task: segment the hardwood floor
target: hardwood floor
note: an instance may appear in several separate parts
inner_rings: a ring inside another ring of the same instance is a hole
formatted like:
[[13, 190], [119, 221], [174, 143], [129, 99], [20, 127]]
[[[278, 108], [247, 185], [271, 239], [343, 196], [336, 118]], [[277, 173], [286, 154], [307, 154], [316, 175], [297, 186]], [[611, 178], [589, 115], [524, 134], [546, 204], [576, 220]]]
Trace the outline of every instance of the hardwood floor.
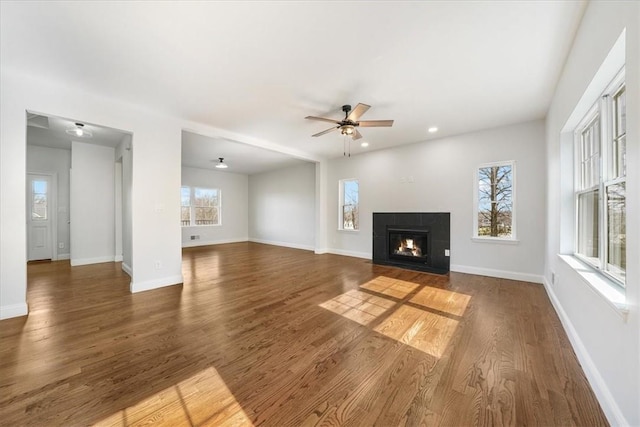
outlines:
[[608, 425], [541, 285], [462, 274], [439, 276], [373, 265], [369, 261], [251, 243], [240, 243], [183, 250], [184, 284], [137, 294], [129, 294], [129, 277], [114, 263], [70, 268], [68, 261], [28, 265], [28, 317], [0, 321], [0, 425], [142, 425], [395, 426], [440, 425], [445, 426]]

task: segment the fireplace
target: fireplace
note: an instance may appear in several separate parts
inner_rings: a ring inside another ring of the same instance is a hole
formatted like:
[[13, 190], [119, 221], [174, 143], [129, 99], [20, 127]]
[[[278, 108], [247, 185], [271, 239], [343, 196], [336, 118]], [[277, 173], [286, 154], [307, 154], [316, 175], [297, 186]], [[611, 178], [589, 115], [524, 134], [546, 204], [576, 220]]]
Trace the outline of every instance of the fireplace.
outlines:
[[373, 263], [382, 264], [440, 274], [445, 274], [449, 272], [450, 227], [450, 213], [373, 213]]
[[424, 264], [428, 263], [428, 231], [424, 230], [417, 230], [389, 228], [387, 231], [388, 235], [389, 249], [389, 257], [391, 258], [409, 262], [423, 263]]

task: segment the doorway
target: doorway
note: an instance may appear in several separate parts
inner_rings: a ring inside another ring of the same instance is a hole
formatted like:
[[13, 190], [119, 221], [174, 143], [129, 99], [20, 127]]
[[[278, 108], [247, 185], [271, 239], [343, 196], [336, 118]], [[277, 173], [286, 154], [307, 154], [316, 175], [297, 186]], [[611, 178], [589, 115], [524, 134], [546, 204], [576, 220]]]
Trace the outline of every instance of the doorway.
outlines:
[[56, 211], [56, 188], [57, 180], [54, 175], [44, 174], [28, 173], [27, 178], [27, 261], [51, 260], [57, 258], [54, 248], [55, 237]]

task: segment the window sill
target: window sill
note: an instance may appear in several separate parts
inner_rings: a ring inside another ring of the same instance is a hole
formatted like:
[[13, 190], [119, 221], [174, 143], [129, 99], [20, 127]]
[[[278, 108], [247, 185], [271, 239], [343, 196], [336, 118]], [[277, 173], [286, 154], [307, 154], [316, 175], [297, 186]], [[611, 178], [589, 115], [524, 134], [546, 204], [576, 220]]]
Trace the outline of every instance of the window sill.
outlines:
[[223, 224], [208, 224], [204, 225], [183, 225], [180, 227], [185, 228], [193, 228], [212, 227], [219, 227]]
[[357, 229], [337, 229], [338, 232], [353, 233], [357, 233], [361, 230]]
[[472, 237], [471, 240], [475, 242], [482, 243], [491, 243], [504, 244], [515, 245], [519, 244], [519, 240], [515, 239], [511, 239], [494, 237]]
[[593, 268], [585, 264], [572, 255], [568, 255], [558, 254], [558, 257], [562, 260], [578, 274], [582, 279], [594, 291], [608, 303], [626, 322], [629, 309], [626, 303], [626, 297], [625, 293], [620, 287]]

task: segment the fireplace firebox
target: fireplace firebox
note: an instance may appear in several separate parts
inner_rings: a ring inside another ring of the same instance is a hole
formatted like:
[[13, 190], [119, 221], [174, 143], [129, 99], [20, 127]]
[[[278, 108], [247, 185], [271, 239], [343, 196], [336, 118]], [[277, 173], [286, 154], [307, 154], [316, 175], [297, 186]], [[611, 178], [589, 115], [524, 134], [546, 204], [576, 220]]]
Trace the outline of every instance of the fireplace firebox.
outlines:
[[409, 262], [422, 263], [428, 263], [428, 257], [429, 253], [428, 246], [428, 231], [422, 230], [413, 230], [390, 228], [387, 230], [389, 245], [389, 257], [395, 259]]
[[450, 244], [450, 214], [422, 212], [414, 213], [377, 213], [373, 214], [373, 263], [387, 265], [440, 274], [448, 274], [450, 266], [449, 258]]

